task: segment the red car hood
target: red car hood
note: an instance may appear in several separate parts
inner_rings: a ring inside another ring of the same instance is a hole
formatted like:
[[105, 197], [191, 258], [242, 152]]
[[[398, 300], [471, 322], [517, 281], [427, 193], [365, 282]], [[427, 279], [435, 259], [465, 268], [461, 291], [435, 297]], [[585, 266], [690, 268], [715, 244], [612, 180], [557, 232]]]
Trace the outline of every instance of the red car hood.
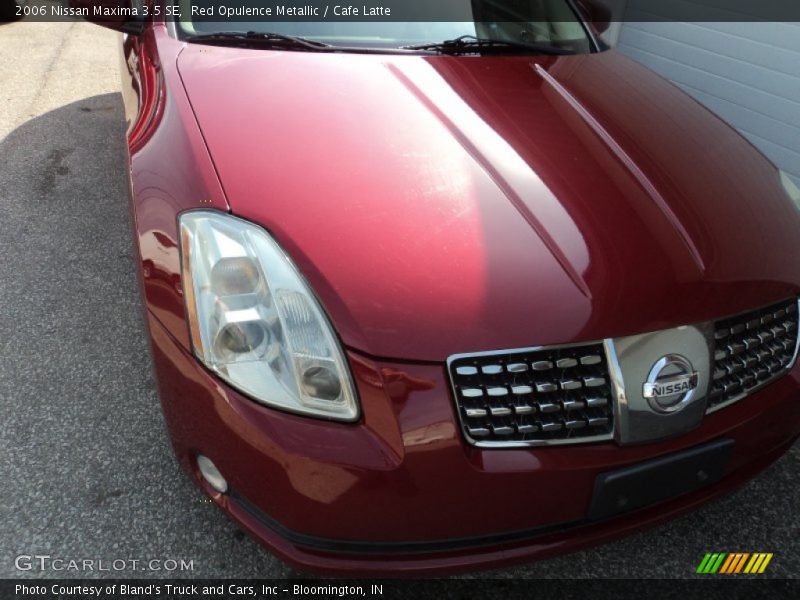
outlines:
[[179, 70], [233, 212], [263, 225], [281, 242], [315, 288], [346, 345], [376, 356], [439, 361], [454, 353], [582, 341], [646, 331], [724, 316], [797, 294], [800, 277], [800, 214], [782, 189], [776, 169], [736, 133], [671, 84], [615, 52], [565, 57], [448, 57], [340, 55], [238, 49], [190, 45], [179, 55]]

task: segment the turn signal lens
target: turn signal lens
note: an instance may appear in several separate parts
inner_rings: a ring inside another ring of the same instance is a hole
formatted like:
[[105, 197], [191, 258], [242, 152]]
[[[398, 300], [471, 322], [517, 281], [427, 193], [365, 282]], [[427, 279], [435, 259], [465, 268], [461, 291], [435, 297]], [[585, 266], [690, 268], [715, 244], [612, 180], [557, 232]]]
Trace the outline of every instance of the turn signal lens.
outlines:
[[794, 202], [798, 209], [800, 209], [800, 190], [787, 173], [783, 171], [779, 171], [782, 185], [789, 196]]

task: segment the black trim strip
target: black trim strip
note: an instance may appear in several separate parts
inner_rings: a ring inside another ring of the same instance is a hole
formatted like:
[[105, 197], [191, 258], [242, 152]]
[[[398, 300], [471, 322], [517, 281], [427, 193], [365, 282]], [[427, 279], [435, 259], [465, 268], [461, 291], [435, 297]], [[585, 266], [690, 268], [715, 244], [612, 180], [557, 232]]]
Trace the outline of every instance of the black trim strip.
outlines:
[[232, 489], [229, 493], [232, 500], [246, 512], [266, 527], [293, 544], [312, 549], [339, 553], [362, 554], [417, 554], [436, 553], [498, 545], [511, 542], [524, 541], [551, 533], [567, 530], [590, 523], [588, 519], [496, 534], [475, 537], [425, 541], [361, 541], [319, 537], [301, 533], [290, 529], [263, 512]]

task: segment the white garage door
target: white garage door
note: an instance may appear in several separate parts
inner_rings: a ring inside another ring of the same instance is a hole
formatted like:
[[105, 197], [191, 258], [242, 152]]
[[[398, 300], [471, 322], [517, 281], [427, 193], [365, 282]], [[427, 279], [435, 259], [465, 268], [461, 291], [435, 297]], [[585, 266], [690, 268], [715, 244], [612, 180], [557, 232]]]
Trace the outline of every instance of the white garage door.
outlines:
[[618, 46], [619, 50], [671, 80], [735, 127], [800, 185], [800, 23], [763, 23], [709, 22], [697, 23], [659, 22], [655, 21], [623, 23]]

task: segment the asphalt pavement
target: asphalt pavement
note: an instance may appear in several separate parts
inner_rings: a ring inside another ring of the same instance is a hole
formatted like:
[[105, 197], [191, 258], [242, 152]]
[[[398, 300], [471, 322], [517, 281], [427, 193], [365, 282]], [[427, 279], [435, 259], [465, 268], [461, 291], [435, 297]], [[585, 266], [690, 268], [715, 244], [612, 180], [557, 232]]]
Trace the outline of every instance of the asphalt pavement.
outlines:
[[[126, 190], [124, 126], [118, 71], [118, 34], [91, 24], [20, 23], [0, 25], [0, 481], [4, 488], [0, 505], [0, 577], [116, 576], [133, 577], [287, 577], [295, 574], [244, 534], [203, 497], [177, 466], [166, 434], [151, 370], [135, 267]], [[774, 552], [767, 576], [796, 577], [800, 572], [800, 448], [797, 444], [790, 453], [741, 490], [669, 524], [596, 548], [489, 574], [494, 577], [642, 578], [690, 577], [706, 551]], [[117, 571], [54, 571], [17, 557], [44, 554], [55, 558], [102, 561], [107, 567], [115, 560], [160, 561], [161, 570], [142, 570], [142, 563]], [[168, 571], [170, 560], [191, 562], [191, 571]]]

